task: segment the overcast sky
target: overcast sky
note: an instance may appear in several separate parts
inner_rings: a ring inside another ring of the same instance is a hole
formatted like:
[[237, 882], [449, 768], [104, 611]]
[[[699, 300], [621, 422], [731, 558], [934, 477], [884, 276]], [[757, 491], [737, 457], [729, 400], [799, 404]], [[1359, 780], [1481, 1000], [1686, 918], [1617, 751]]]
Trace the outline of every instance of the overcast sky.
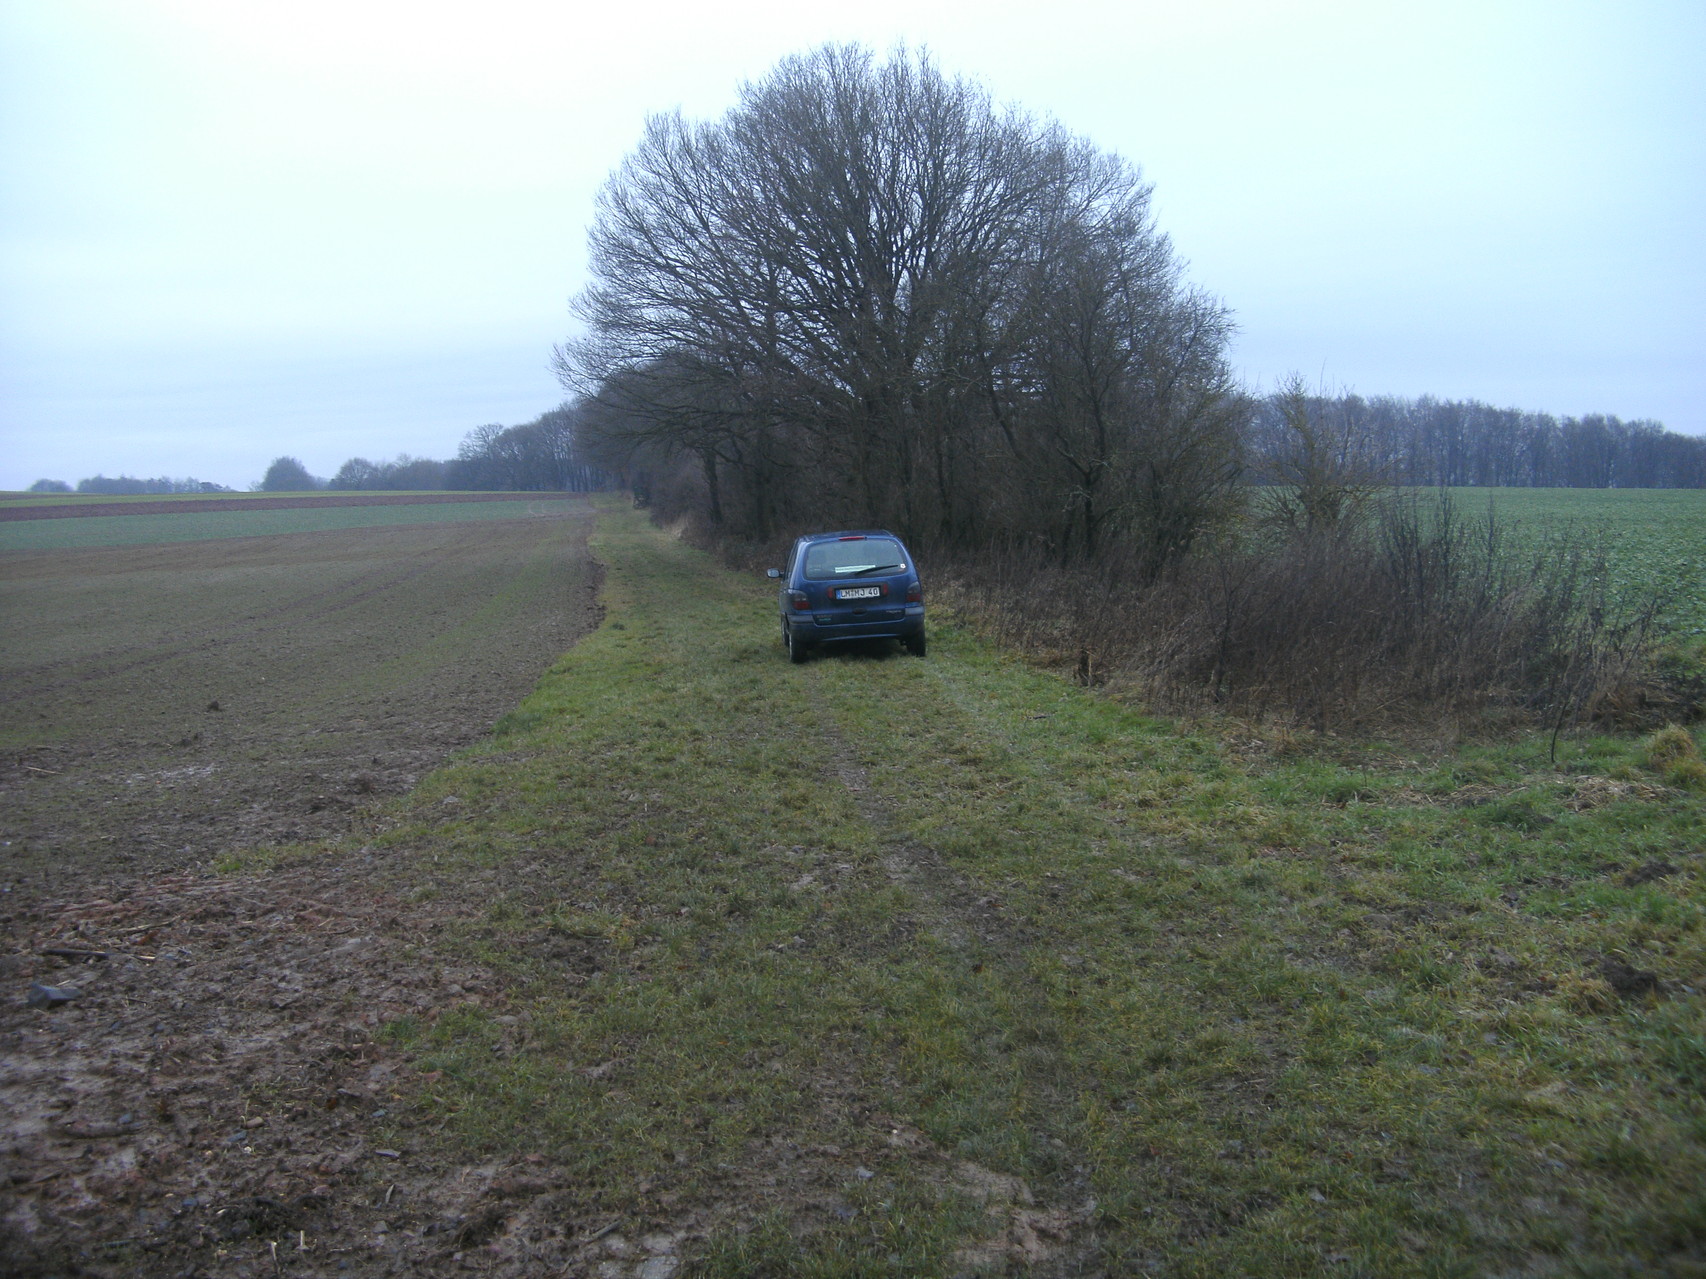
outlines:
[[1223, 298], [1239, 318], [1235, 363], [1258, 390], [1293, 370], [1335, 391], [1468, 398], [1566, 415], [1601, 411], [1706, 433], [1706, 4], [1699, 0], [1550, 0], [1099, 3], [918, 0], [585, 3], [267, 0], [0, 0], [0, 489], [97, 474], [188, 475], [245, 488], [281, 453], [329, 476], [349, 457], [450, 456], [472, 426], [528, 421], [563, 398], [546, 362], [570, 327], [594, 193], [658, 110], [715, 118], [782, 57], [831, 40], [928, 47], [940, 65], [1141, 164], [1192, 281]]

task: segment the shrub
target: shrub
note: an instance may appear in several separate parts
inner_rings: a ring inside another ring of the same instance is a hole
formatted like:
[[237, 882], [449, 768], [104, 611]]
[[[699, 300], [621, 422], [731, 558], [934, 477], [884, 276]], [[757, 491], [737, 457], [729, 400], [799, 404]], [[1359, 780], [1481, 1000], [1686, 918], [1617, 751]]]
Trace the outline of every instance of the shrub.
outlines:
[[1654, 733], [1647, 743], [1646, 758], [1649, 767], [1663, 776], [1668, 784], [1682, 788], [1706, 788], [1706, 760], [1702, 759], [1698, 746], [1692, 734], [1684, 727], [1670, 723]]
[[1698, 747], [1692, 735], [1687, 729], [1675, 724], [1669, 724], [1654, 733], [1647, 743], [1647, 757], [1649, 766], [1661, 771], [1670, 766], [1685, 760], [1700, 758]]
[[1366, 517], [1323, 528], [1229, 538], [1189, 555], [1152, 583], [1116, 554], [1065, 569], [1036, 550], [1003, 547], [957, 569], [955, 594], [960, 604], [1002, 636], [1073, 670], [1082, 682], [1118, 681], [1162, 710], [1210, 709], [1324, 727], [1413, 716], [1419, 708], [1441, 714], [1517, 714], [1558, 728], [1583, 718], [1618, 719], [1649, 713], [1647, 640], [1660, 606], [1650, 599], [1624, 609], [1608, 596], [1601, 550], [1584, 536], [1565, 536], [1528, 561], [1507, 553], [1494, 520], [1465, 520], [1445, 498], [1389, 498]]

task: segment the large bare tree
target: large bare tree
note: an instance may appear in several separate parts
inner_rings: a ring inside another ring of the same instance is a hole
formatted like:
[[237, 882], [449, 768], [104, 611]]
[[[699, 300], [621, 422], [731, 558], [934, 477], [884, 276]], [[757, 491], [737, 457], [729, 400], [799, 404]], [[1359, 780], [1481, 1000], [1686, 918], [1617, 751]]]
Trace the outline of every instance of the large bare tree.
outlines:
[[590, 237], [592, 282], [576, 303], [586, 331], [557, 353], [564, 384], [608, 410], [589, 417], [625, 448], [697, 459], [707, 513], [763, 537], [779, 522], [805, 518], [888, 523], [909, 533], [964, 541], [1002, 530], [1058, 539], [1064, 553], [1093, 552], [1105, 529], [1153, 531], [1183, 512], [1206, 513], [1200, 493], [1179, 503], [1178, 484], [1225, 485], [1235, 452], [1227, 426], [1241, 406], [1223, 367], [1228, 321], [1221, 307], [1183, 287], [1172, 250], [1149, 216], [1150, 190], [1134, 167], [1051, 124], [997, 105], [977, 85], [943, 75], [926, 55], [831, 45], [784, 61], [715, 123], [661, 114], [602, 192]]

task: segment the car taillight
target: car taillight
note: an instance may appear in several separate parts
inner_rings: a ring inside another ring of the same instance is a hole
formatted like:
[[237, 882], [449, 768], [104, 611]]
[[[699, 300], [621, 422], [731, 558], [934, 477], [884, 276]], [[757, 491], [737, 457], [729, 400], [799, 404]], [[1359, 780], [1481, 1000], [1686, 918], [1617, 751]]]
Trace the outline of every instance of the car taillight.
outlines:
[[906, 596], [906, 602], [911, 603], [920, 603], [922, 600], [922, 588], [920, 582], [914, 581], [908, 588]]
[[793, 590], [788, 593], [791, 607], [797, 611], [807, 611], [810, 607], [809, 601], [805, 592], [797, 590]]

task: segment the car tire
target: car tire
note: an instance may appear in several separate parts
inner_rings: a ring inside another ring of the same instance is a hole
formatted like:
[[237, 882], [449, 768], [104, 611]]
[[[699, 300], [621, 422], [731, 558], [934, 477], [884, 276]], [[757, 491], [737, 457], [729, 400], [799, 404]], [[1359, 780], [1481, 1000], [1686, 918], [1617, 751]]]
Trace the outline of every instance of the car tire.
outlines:
[[803, 664], [807, 659], [807, 648], [795, 639], [790, 629], [784, 625], [784, 643], [788, 651], [791, 661], [796, 664]]
[[911, 655], [923, 658], [926, 654], [926, 639], [924, 631], [921, 629], [914, 635], [906, 637], [903, 641], [905, 648]]

